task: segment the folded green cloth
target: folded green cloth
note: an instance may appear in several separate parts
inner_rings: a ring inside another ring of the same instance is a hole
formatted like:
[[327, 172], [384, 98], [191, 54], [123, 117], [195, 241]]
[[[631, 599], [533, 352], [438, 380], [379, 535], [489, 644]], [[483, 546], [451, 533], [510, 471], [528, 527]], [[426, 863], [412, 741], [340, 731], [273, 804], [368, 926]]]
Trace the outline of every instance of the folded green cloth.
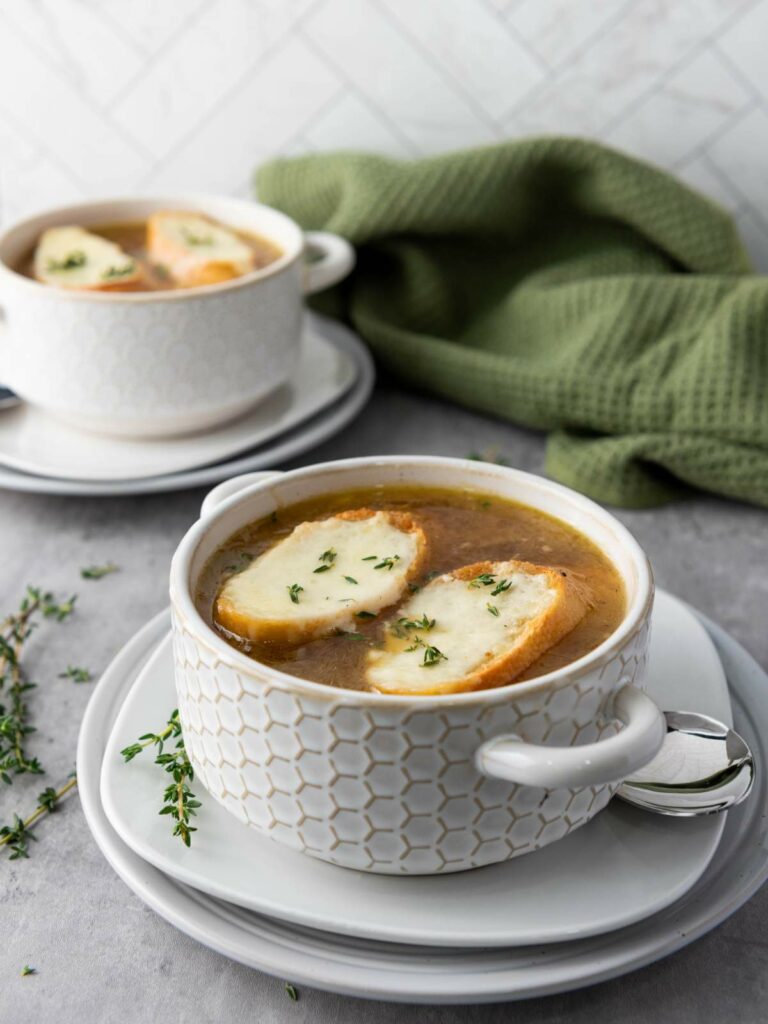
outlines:
[[306, 229], [327, 229], [348, 237], [358, 249], [356, 272], [318, 307], [347, 319], [368, 342], [380, 363], [406, 382], [474, 408], [550, 432], [545, 468], [553, 477], [606, 503], [647, 507], [677, 496], [692, 486], [768, 505], [768, 280], [753, 274], [733, 223], [720, 208], [661, 171], [592, 142], [575, 139], [531, 139], [405, 163], [351, 152], [273, 161], [256, 175], [259, 198], [291, 214]]

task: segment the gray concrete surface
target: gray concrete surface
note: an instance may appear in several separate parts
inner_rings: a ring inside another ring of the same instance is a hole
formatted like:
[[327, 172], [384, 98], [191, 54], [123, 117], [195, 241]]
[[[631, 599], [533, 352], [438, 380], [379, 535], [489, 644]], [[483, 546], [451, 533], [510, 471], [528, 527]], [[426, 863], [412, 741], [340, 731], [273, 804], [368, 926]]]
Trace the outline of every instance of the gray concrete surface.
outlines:
[[[568, 1021], [577, 1024], [724, 1021], [747, 1024], [768, 1019], [768, 887], [716, 931], [669, 959], [623, 978], [570, 994], [493, 1007], [428, 1008], [362, 1002], [304, 989], [297, 1004], [287, 999], [282, 982], [228, 961], [184, 936], [147, 909], [114, 874], [94, 845], [75, 797], [39, 826], [29, 861], [0, 860], [0, 1023], [5, 1024], [152, 1022], [211, 1024], [247, 1022], [317, 1022], [381, 1024]], [[111, 499], [72, 499], [0, 493], [0, 611], [11, 610], [27, 582], [80, 595], [77, 613], [66, 625], [41, 628], [29, 650], [29, 670], [41, 685], [32, 697], [38, 729], [34, 744], [53, 783], [72, 770], [79, 723], [93, 685], [77, 685], [56, 676], [68, 664], [85, 665], [98, 676], [122, 644], [151, 616], [165, 605], [167, 568], [176, 543], [197, 513], [203, 492], [191, 491], [163, 496]], [[701, 496], [661, 510], [618, 513], [648, 551], [660, 585], [691, 602], [727, 628], [764, 665], [768, 665], [768, 512]], [[492, 447], [520, 468], [541, 471], [544, 443], [540, 436], [415, 395], [382, 386], [365, 415], [333, 441], [305, 456], [304, 462], [373, 453], [428, 453], [457, 455]], [[31, 804], [42, 787], [38, 779], [26, 779], [0, 789], [0, 821]], [[81, 565], [114, 560], [123, 570], [96, 583], [79, 579]], [[34, 977], [19, 976], [25, 963], [37, 968]]]

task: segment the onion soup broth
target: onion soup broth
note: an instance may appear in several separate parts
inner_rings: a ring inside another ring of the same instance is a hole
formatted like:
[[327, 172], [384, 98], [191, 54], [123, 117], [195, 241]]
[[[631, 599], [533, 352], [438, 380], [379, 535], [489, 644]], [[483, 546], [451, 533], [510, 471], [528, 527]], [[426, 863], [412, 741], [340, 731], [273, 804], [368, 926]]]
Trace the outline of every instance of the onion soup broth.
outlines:
[[609, 558], [592, 542], [573, 527], [536, 509], [491, 495], [464, 490], [385, 486], [374, 489], [352, 490], [309, 500], [283, 509], [238, 531], [213, 555], [202, 572], [195, 597], [198, 610], [229, 644], [252, 658], [283, 672], [324, 684], [353, 689], [368, 689], [365, 672], [366, 651], [380, 643], [397, 612], [397, 603], [371, 618], [358, 617], [356, 628], [292, 646], [250, 641], [232, 634], [216, 623], [215, 601], [224, 582], [286, 536], [300, 523], [322, 519], [348, 509], [401, 510], [410, 513], [420, 524], [427, 537], [427, 558], [418, 580], [410, 585], [413, 592], [439, 574], [478, 562], [517, 559], [570, 572], [589, 589], [590, 607], [582, 620], [565, 637], [548, 650], [514, 681], [533, 678], [571, 663], [597, 647], [615, 631], [625, 614], [625, 594], [622, 579]]

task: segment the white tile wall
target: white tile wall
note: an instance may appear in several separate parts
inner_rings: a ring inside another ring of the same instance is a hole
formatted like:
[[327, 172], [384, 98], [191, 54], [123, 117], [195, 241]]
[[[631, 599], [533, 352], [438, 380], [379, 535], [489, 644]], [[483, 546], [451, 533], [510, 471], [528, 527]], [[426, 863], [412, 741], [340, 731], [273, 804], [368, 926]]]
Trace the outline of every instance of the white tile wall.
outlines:
[[768, 269], [768, 0], [162, 0], [0, 0], [0, 219], [4, 222], [43, 206], [89, 195], [192, 187], [248, 195], [254, 166], [271, 155], [362, 147], [402, 158], [539, 132], [588, 133], [670, 168], [733, 211], [759, 268]]

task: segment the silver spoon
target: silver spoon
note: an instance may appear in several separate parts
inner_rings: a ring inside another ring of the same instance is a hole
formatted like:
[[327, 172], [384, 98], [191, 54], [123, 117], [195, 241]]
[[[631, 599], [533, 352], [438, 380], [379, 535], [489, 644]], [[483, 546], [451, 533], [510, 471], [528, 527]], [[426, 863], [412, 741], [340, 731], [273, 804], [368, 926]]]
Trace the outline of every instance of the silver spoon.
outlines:
[[742, 802], [748, 795], [753, 785], [755, 770], [753, 755], [745, 740], [726, 725], [706, 715], [687, 712], [666, 712], [667, 734], [660, 752], [649, 764], [621, 784], [616, 795], [629, 803], [660, 814], [687, 817], [721, 812]]
[[20, 400], [13, 391], [2, 385], [0, 385], [0, 410], [19, 404]]

